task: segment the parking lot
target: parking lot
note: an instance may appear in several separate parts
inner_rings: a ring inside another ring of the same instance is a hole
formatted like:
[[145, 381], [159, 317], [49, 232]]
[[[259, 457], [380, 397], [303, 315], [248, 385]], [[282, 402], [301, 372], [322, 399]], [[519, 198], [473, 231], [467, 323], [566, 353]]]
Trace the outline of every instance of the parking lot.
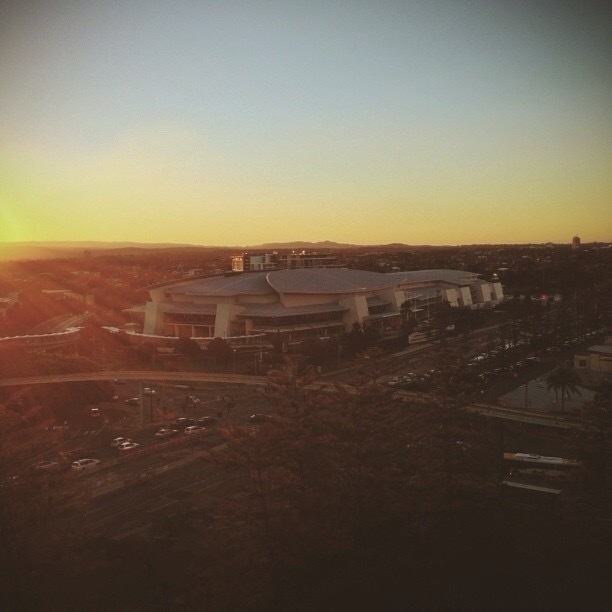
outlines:
[[[523, 384], [509, 392], [499, 398], [499, 402], [504, 406], [542, 412], [549, 411], [561, 411], [561, 397], [552, 389], [548, 389], [546, 381], [548, 372]], [[585, 401], [593, 400], [594, 392], [579, 386], [580, 395], [574, 395], [565, 399], [564, 408], [565, 412], [573, 412], [580, 411]]]

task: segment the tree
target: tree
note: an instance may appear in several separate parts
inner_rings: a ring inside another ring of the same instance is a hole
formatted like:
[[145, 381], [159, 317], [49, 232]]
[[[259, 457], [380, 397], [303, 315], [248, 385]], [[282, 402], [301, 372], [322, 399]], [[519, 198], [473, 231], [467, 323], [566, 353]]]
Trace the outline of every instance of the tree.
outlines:
[[400, 306], [400, 312], [402, 316], [403, 322], [404, 324], [408, 324], [409, 321], [414, 321], [414, 317], [411, 318], [411, 304], [409, 300], [405, 300]]
[[323, 340], [319, 338], [310, 337], [303, 341], [300, 347], [300, 351], [310, 365], [321, 366], [336, 359], [337, 355], [337, 339], [334, 337]]
[[182, 337], [177, 341], [176, 348], [176, 352], [183, 355], [187, 357], [193, 361], [198, 361], [202, 358], [202, 353], [201, 349], [199, 345], [196, 341], [190, 338]]
[[560, 366], [548, 375], [546, 383], [548, 390], [553, 389], [558, 399], [559, 392], [561, 392], [561, 409], [563, 412], [565, 405], [565, 399], [577, 394], [581, 394], [578, 386], [580, 379], [576, 372], [570, 367]]
[[364, 330], [360, 323], [356, 322], [353, 323], [351, 331], [347, 334], [345, 334], [345, 343], [348, 353], [352, 356], [366, 348], [367, 343]]
[[227, 363], [232, 359], [233, 353], [231, 346], [224, 338], [216, 337], [206, 346], [207, 353], [212, 356], [217, 363]]
[[[455, 487], [471, 491], [495, 487], [490, 468], [494, 450], [482, 448], [486, 437], [461, 413], [449, 413], [446, 432], [441, 427], [441, 414], [434, 406], [401, 401], [387, 388], [367, 383], [360, 386], [344, 384], [322, 390], [309, 389], [305, 382], [296, 388], [301, 394], [299, 411], [294, 409], [291, 393], [279, 393], [276, 414], [256, 428], [234, 426], [223, 430], [227, 449], [215, 458], [227, 468], [245, 470], [248, 476], [241, 491], [213, 513], [227, 524], [223, 532], [258, 562], [258, 585], [275, 594], [267, 609], [295, 609], [296, 593], [310, 589], [313, 582], [324, 585], [320, 592], [327, 596], [330, 584], [346, 579], [354, 588], [369, 578], [384, 584], [385, 576], [370, 577], [398, 540], [398, 549], [418, 547], [424, 531], [439, 532], [432, 520], [445, 530], [444, 493], [450, 461]], [[348, 564], [350, 577], [342, 578], [335, 571]], [[244, 581], [254, 578], [242, 575]]]

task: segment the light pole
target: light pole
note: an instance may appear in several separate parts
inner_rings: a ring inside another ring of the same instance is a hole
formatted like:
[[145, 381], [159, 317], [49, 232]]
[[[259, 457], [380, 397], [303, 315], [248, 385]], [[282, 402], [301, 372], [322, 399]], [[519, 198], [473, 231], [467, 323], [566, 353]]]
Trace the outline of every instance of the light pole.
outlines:
[[143, 389], [143, 385], [142, 381], [139, 381], [139, 405], [140, 419], [140, 423], [141, 429], [144, 429], [144, 408]]
[[235, 363], [236, 349], [232, 349], [232, 359], [233, 373], [235, 376], [236, 372], [236, 365]]

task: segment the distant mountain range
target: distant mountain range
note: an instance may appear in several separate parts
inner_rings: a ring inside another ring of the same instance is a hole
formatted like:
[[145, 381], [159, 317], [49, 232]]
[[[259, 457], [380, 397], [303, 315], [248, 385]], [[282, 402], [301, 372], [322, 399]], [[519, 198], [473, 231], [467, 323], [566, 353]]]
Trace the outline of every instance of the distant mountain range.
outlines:
[[[123, 252], [127, 250], [140, 252], [164, 249], [207, 250], [214, 249], [233, 250], [237, 253], [252, 250], [289, 249], [294, 250], [326, 250], [356, 248], [368, 248], [368, 245], [344, 244], [330, 241], [314, 242], [301, 241], [281, 243], [267, 243], [259, 245], [245, 246], [199, 245], [175, 243], [102, 242], [92, 241], [59, 242], [12, 242], [0, 243], [0, 261], [6, 261], [52, 259], [75, 257], [83, 256], [86, 251], [109, 254]], [[401, 248], [408, 248], [408, 245], [397, 244], [378, 245], [374, 248], [396, 249]]]
[[326, 250], [356, 248], [366, 248], [370, 247], [391, 249], [404, 248], [410, 248], [410, 246], [402, 243], [395, 243], [380, 245], [361, 245], [341, 243], [330, 241], [311, 242], [303, 241], [286, 243], [267, 243], [257, 246], [247, 247], [250, 249], [297, 249], [320, 250]]
[[140, 254], [164, 249], [178, 251], [206, 251], [215, 250], [232, 251], [236, 254], [249, 251], [294, 250], [324, 251], [346, 249], [367, 249], [386, 250], [436, 248], [442, 249], [459, 246], [470, 247], [513, 246], [511, 245], [439, 245], [434, 247], [430, 245], [409, 245], [402, 243], [359, 245], [327, 241], [311, 242], [307, 241], [275, 242], [247, 246], [233, 245], [200, 245], [180, 243], [105, 242], [101, 241], [42, 241], [40, 242], [0, 242], [0, 261], [38, 260], [82, 257], [85, 253], [109, 255], [131, 253]]

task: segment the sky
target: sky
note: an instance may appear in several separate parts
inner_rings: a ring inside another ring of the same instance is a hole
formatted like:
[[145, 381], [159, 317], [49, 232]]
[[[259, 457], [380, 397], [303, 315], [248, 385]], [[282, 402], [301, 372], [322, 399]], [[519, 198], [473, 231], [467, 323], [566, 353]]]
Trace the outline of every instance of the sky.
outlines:
[[575, 234], [585, 242], [612, 240], [612, 14], [603, 2], [556, 0], [249, 0], [7, 0], [0, 4], [0, 242], [91, 240], [244, 246], [298, 240], [369, 244], [569, 243]]

